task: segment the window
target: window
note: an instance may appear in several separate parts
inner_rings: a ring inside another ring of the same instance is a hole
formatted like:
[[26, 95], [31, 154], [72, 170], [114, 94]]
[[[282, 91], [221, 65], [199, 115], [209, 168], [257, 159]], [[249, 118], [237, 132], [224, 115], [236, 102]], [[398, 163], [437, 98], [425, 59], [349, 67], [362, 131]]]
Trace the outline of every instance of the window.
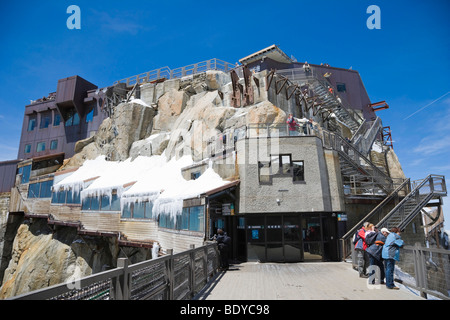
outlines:
[[58, 204], [62, 204], [66, 203], [66, 197], [68, 193], [72, 193], [69, 191], [70, 192], [65, 191], [67, 190], [61, 189], [60, 190], [52, 193], [52, 198], [51, 202], [54, 203]]
[[[146, 219], [152, 219], [152, 215], [153, 203], [149, 201], [144, 201], [146, 202], [137, 202], [125, 204], [122, 211], [122, 218]], [[120, 202], [117, 202], [117, 204], [114, 204], [118, 211], [120, 210]]]
[[275, 175], [290, 175], [291, 161], [291, 155], [274, 155], [276, 156], [271, 156], [271, 160], [272, 174]]
[[186, 207], [182, 209], [182, 214], [177, 216], [175, 220], [168, 214], [163, 214], [165, 213], [159, 215], [159, 226], [165, 228], [180, 230], [184, 230], [204, 232], [204, 206], [196, 206], [192, 207]]
[[259, 184], [272, 184], [272, 177], [292, 177], [294, 182], [304, 181], [304, 160], [291, 160], [291, 154], [283, 154], [279, 155], [272, 155], [269, 162], [267, 161], [258, 161], [258, 166]]
[[[117, 190], [114, 189], [112, 192], [112, 197], [106, 194], [107, 195], [88, 197], [84, 197], [82, 205], [82, 210], [89, 211], [87, 210], [98, 211], [120, 211], [120, 199], [117, 194]], [[124, 207], [125, 215], [128, 214]]]
[[37, 144], [37, 148], [36, 151], [39, 152], [44, 151], [45, 149], [45, 142], [40, 142]]
[[55, 111], [54, 117], [53, 126], [59, 126], [61, 121], [61, 119], [60, 114]]
[[42, 114], [41, 117], [40, 125], [40, 129], [48, 128], [48, 127], [51, 122], [51, 114]]
[[69, 126], [79, 125], [80, 121], [80, 119], [78, 114], [74, 108], [68, 111], [68, 118], [65, 122], [65, 125], [66, 127]]
[[52, 140], [50, 146], [50, 150], [56, 150], [58, 145], [58, 140]]
[[344, 83], [337, 83], [336, 85], [338, 93], [339, 92], [346, 92], [346, 84]]
[[95, 117], [95, 105], [93, 106], [89, 110], [86, 115], [86, 123], [94, 121], [93, 120], [94, 115]]
[[33, 131], [36, 125], [36, 118], [29, 118], [28, 129], [26, 130], [30, 131]]
[[30, 153], [31, 151], [31, 144], [27, 144], [26, 146], [25, 144], [24, 153]]
[[18, 174], [22, 174], [22, 178], [21, 182], [22, 184], [30, 182], [29, 181], [29, 180], [31, 172], [31, 165], [29, 165], [22, 167], [18, 168]]
[[294, 182], [299, 181], [304, 181], [304, 161], [294, 161], [292, 162], [293, 180]]
[[195, 180], [199, 178], [201, 174], [201, 172], [199, 171], [197, 172], [195, 172], [191, 173], [191, 180]]

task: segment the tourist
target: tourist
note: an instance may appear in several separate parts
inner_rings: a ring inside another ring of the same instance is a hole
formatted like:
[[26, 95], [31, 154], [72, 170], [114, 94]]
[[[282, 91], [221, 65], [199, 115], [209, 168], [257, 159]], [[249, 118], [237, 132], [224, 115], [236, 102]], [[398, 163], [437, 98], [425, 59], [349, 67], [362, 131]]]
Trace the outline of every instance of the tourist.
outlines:
[[372, 280], [372, 284], [384, 284], [385, 272], [382, 255], [382, 248], [386, 241], [386, 237], [388, 236], [389, 232], [387, 228], [382, 228], [381, 231], [377, 231], [373, 234], [366, 235], [366, 242], [368, 245], [367, 251], [369, 258], [369, 276], [375, 274], [376, 278]]
[[288, 118], [286, 122], [288, 125], [289, 132], [289, 136], [298, 136], [297, 127], [299, 127], [298, 123], [295, 120], [292, 114], [293, 113], [290, 113]]
[[222, 229], [218, 229], [217, 231], [218, 235], [216, 239], [218, 246], [220, 257], [220, 269], [223, 270], [228, 270], [229, 268], [229, 263], [228, 258], [229, 252], [231, 245], [231, 239]]
[[394, 289], [398, 290], [399, 288], [394, 285], [394, 276], [395, 262], [399, 260], [400, 254], [400, 250], [404, 243], [400, 236], [401, 232], [399, 228], [393, 227], [387, 237], [382, 250], [382, 257], [384, 260], [385, 267], [386, 285], [387, 289]]
[[360, 277], [367, 278], [368, 276], [366, 270], [367, 270], [368, 260], [368, 256], [366, 260], [366, 253], [367, 245], [365, 241], [366, 233], [366, 227], [367, 229], [370, 223], [369, 222], [365, 222], [362, 228], [357, 231], [354, 241], [355, 247], [358, 271]]

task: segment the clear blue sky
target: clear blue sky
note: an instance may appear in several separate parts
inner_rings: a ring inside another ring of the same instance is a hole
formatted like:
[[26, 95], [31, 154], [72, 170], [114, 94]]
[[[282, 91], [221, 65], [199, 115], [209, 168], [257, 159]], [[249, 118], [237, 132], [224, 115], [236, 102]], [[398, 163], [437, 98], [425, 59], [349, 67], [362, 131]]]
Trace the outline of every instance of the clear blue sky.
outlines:
[[[395, 150], [407, 176], [416, 179], [424, 178], [430, 173], [450, 176], [450, 17], [450, 0], [370, 1], [363, 0], [341, 1], [262, 0], [256, 1], [153, 1], [149, 0], [121, 1], [48, 0], [44, 1], [0, 1], [1, 48], [0, 53], [0, 161], [16, 159], [25, 105], [32, 99], [36, 99], [56, 90], [57, 79], [77, 74], [101, 87], [110, 85], [116, 80], [164, 66], [175, 68], [212, 58], [235, 62], [247, 55], [276, 43], [285, 52], [299, 60], [317, 64], [324, 63], [343, 68], [352, 68], [359, 71], [372, 102], [386, 100], [391, 108], [379, 112], [384, 126], [391, 126]], [[66, 27], [67, 7], [74, 4], [81, 8], [81, 30], [70, 30]], [[381, 30], [370, 30], [366, 27], [367, 7], [374, 4], [381, 8]], [[450, 205], [446, 205], [446, 229], [450, 229]]]

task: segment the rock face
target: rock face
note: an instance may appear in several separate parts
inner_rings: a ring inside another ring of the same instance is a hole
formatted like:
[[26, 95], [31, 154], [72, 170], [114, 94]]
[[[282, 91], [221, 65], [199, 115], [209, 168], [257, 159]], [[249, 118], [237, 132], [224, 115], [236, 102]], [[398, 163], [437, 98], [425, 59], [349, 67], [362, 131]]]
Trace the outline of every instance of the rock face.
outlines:
[[117, 253], [114, 244], [103, 238], [89, 239], [84, 239], [79, 236], [74, 228], [62, 228], [54, 233], [47, 225], [45, 220], [40, 219], [33, 223], [24, 223], [19, 228], [13, 244], [12, 258], [8, 267], [5, 271], [3, 284], [0, 290], [0, 299], [6, 298], [60, 283], [72, 283], [77, 279], [112, 267], [115, 262], [113, 258]]

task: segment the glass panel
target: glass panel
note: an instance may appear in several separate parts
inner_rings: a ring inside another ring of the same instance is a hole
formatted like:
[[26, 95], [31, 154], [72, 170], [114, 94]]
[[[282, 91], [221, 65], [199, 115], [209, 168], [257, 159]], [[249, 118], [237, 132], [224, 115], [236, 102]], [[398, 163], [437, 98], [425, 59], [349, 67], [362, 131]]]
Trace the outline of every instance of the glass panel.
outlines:
[[153, 206], [153, 202], [149, 201], [147, 202], [145, 202], [145, 218], [150, 219], [154, 218], [153, 217], [152, 210]]
[[304, 162], [302, 161], [293, 161], [293, 181], [304, 181]]
[[108, 195], [103, 195], [101, 198], [101, 210], [104, 211], [109, 211], [110, 209], [110, 199]]
[[73, 117], [73, 125], [79, 125], [80, 121], [80, 117], [79, 117], [78, 113], [75, 113]]
[[319, 217], [315, 216], [307, 216], [303, 221], [302, 226], [303, 241], [321, 241], [321, 232], [320, 221]]
[[295, 242], [299, 243], [300, 241], [300, 230], [299, 217], [293, 216], [285, 216], [284, 219], [284, 226], [283, 230], [284, 234], [284, 241], [287, 242]]
[[28, 145], [25, 145], [24, 153], [30, 153], [31, 151], [31, 144], [26, 144]]
[[37, 147], [36, 151], [39, 152], [44, 151], [45, 149], [45, 142], [41, 142], [37, 144]]
[[92, 108], [86, 115], [86, 122], [90, 122], [93, 121], [94, 113], [94, 109]]
[[53, 150], [57, 149], [58, 144], [58, 140], [52, 140], [51, 142], [50, 149]]
[[63, 190], [62, 190], [57, 193], [58, 200], [57, 198], [57, 203], [65, 203], [66, 201], [66, 194], [67, 192]]
[[38, 198], [39, 196], [40, 183], [29, 184], [28, 194], [28, 198]]
[[180, 224], [178, 227], [178, 229], [185, 230], [187, 230], [189, 226], [189, 208], [183, 208], [181, 218]]
[[90, 210], [99, 210], [100, 208], [100, 201], [99, 197], [92, 197], [91, 199], [91, 203]]
[[30, 176], [31, 172], [31, 165], [27, 165], [29, 166], [22, 167], [22, 179], [21, 183], [28, 183], [29, 181]]
[[141, 202], [141, 203], [136, 202], [135, 204], [134, 202], [133, 218], [139, 219], [143, 219], [145, 216], [145, 204]]
[[271, 164], [272, 174], [279, 174], [281, 173], [280, 166], [280, 160], [278, 155], [276, 156], [271, 156]]
[[48, 127], [51, 122], [51, 115], [41, 115], [40, 129], [47, 128], [48, 128]]
[[284, 260], [283, 247], [281, 243], [279, 244], [267, 244], [267, 261], [276, 262], [283, 262]]
[[28, 127], [28, 131], [33, 131], [36, 125], [36, 119], [34, 118], [30, 118], [32, 119], [29, 119]]
[[254, 243], [258, 243], [265, 242], [264, 225], [264, 217], [250, 217], [248, 218], [247, 219], [247, 237], [248, 241]]
[[57, 203], [57, 192], [52, 192], [52, 198], [51, 202], [53, 203]]
[[321, 242], [310, 242], [308, 243], [304, 243], [304, 259], [307, 260], [322, 260]]
[[290, 155], [282, 155], [281, 158], [281, 174], [290, 174], [291, 160], [291, 159]]
[[125, 218], [131, 218], [131, 205], [133, 205], [128, 203], [126, 204], [125, 204], [122, 211], [122, 216], [120, 217]]
[[191, 207], [190, 209], [189, 222], [189, 230], [194, 231], [204, 231], [204, 207], [202, 206], [197, 206], [195, 207]]
[[112, 194], [111, 209], [113, 211], [120, 211], [120, 199], [116, 193], [114, 193]]
[[87, 197], [83, 199], [82, 206], [82, 210], [88, 210], [90, 209], [90, 205], [91, 199], [90, 197]]
[[56, 113], [55, 112], [53, 126], [59, 126], [60, 124], [61, 119], [60, 114]]
[[249, 243], [247, 246], [247, 258], [249, 262], [256, 261], [266, 262], [265, 253], [265, 244]]
[[51, 188], [53, 184], [53, 180], [49, 180], [49, 181], [42, 182], [41, 185], [40, 189], [40, 193], [39, 197], [42, 198], [50, 198], [51, 196]]
[[301, 248], [300, 243], [286, 243], [284, 246], [285, 261], [288, 262], [297, 262], [301, 261], [301, 256], [302, 252]]
[[267, 216], [266, 221], [267, 242], [281, 242], [282, 240], [281, 216]]

